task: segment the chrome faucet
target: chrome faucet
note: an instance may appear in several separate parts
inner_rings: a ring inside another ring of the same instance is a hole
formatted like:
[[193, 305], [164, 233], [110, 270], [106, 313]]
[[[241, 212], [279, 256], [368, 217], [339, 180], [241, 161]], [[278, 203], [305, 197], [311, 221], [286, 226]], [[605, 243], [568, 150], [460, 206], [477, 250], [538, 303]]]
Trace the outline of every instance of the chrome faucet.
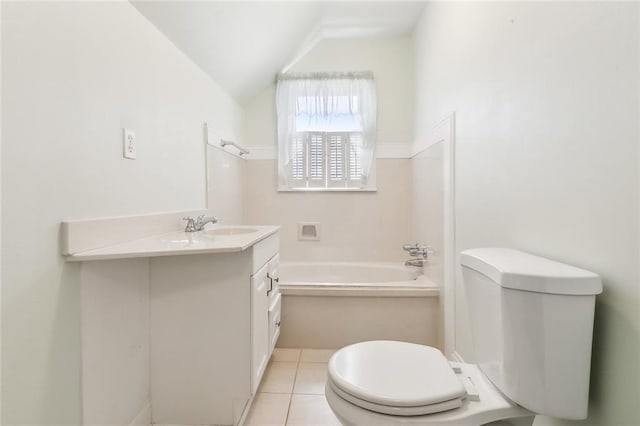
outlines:
[[429, 256], [433, 254], [433, 249], [430, 247], [417, 243], [413, 244], [406, 244], [402, 246], [403, 250], [407, 251], [414, 258], [405, 261], [405, 266], [423, 267], [427, 262]]
[[216, 217], [210, 216], [201, 215], [196, 218], [192, 217], [185, 217], [182, 219], [188, 221], [184, 231], [187, 232], [195, 232], [202, 231], [207, 223], [211, 223], [215, 224], [218, 221]]

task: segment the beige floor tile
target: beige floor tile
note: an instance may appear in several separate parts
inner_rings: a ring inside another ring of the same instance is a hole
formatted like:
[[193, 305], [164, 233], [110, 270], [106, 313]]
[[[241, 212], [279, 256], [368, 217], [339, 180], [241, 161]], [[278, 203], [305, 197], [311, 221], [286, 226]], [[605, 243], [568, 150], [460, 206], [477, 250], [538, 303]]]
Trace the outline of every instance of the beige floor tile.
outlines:
[[284, 426], [286, 421], [290, 398], [289, 394], [282, 394], [258, 393], [255, 397], [251, 409], [244, 424], [247, 426], [261, 425], [259, 426]]
[[270, 362], [264, 374], [260, 387], [258, 388], [258, 392], [273, 393], [291, 393], [292, 391], [296, 374], [297, 362]]
[[311, 394], [324, 395], [327, 373], [327, 363], [301, 363], [299, 365], [294, 386], [293, 393], [300, 394]]
[[277, 348], [275, 348], [272, 355], [271, 360], [278, 362], [295, 362], [299, 361], [301, 349]]
[[330, 357], [332, 356], [335, 351], [334, 349], [303, 349], [301, 355], [300, 362], [328, 362]]
[[323, 395], [297, 395], [292, 395], [287, 422], [287, 426], [342, 426], [331, 410]]

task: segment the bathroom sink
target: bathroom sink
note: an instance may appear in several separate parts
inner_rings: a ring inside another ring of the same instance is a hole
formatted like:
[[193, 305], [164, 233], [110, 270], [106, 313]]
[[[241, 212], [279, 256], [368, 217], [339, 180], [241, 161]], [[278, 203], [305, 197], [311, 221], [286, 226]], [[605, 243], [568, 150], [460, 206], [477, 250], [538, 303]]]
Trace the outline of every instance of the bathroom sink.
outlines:
[[209, 241], [214, 241], [214, 235], [203, 233], [188, 233], [179, 233], [179, 235], [161, 239], [160, 242], [168, 246], [192, 246], [208, 240]]
[[246, 234], [256, 232], [258, 231], [258, 229], [246, 227], [225, 227], [223, 228], [219, 228], [206, 231], [207, 234], [214, 235], [228, 235], [226, 236], [233, 235]]

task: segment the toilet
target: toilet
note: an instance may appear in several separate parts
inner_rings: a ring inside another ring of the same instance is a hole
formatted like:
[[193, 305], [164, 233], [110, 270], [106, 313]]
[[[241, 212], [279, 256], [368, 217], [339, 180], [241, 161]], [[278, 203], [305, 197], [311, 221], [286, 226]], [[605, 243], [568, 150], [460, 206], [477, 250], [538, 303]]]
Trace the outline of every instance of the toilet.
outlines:
[[325, 393], [328, 404], [344, 426], [395, 425], [464, 426], [495, 425], [530, 426], [536, 414], [574, 420], [587, 418], [590, 365], [595, 296], [602, 292], [601, 278], [595, 273], [509, 248], [479, 248], [462, 251], [460, 256], [477, 364], [451, 362], [437, 349], [428, 346], [396, 341], [370, 341], [358, 343], [340, 349], [330, 358]]

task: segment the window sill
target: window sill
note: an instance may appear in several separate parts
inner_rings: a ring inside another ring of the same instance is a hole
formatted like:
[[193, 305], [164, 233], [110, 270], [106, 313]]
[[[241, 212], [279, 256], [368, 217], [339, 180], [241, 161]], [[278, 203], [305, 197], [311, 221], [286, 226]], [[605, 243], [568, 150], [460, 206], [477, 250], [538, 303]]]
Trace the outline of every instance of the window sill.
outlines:
[[371, 187], [369, 188], [278, 188], [276, 192], [310, 192], [314, 193], [319, 192], [377, 192], [377, 187]]

